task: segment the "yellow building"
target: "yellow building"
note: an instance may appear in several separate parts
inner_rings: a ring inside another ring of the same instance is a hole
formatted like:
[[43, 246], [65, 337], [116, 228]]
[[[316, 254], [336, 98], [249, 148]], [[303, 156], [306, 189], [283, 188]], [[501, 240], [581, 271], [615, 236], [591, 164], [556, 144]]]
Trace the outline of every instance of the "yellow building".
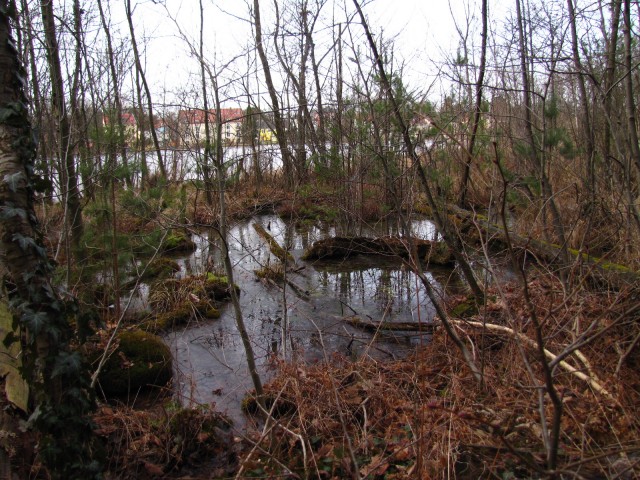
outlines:
[[259, 132], [259, 138], [261, 142], [269, 143], [273, 143], [277, 141], [277, 138], [274, 132], [270, 129], [266, 128], [262, 128]]

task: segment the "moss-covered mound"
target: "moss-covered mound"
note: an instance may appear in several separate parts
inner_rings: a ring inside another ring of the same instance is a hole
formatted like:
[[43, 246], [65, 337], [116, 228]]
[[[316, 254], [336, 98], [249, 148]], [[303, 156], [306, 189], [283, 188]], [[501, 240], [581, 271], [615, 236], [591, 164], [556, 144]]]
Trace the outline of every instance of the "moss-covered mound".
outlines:
[[[204, 290], [209, 297], [219, 301], [222, 300], [227, 300], [231, 298], [231, 290], [227, 276], [222, 276], [209, 272], [205, 274]], [[235, 283], [233, 287], [238, 295], [240, 292], [240, 288]]]
[[162, 245], [162, 251], [166, 253], [174, 253], [191, 252], [196, 249], [196, 244], [186, 232], [179, 230], [171, 230], [166, 236]]
[[[149, 305], [152, 313], [140, 321], [141, 329], [152, 332], [159, 332], [168, 330], [184, 324], [196, 318], [202, 318], [215, 319], [220, 317], [219, 303], [230, 298], [230, 288], [227, 278], [223, 276], [218, 276], [212, 273], [207, 273], [203, 275], [189, 277], [181, 279], [169, 278], [152, 284], [149, 295]], [[234, 285], [235, 290], [239, 294], [239, 287]]]
[[276, 213], [282, 218], [287, 219], [299, 219], [326, 221], [335, 221], [338, 217], [339, 209], [326, 203], [326, 199], [313, 197], [313, 198], [296, 199], [296, 201], [288, 200], [281, 202], [276, 209]]
[[119, 396], [129, 394], [134, 394], [143, 389], [165, 386], [172, 379], [172, 358], [170, 350], [164, 343], [161, 338], [151, 333], [140, 330], [130, 330], [122, 332], [118, 335], [118, 346], [104, 366], [99, 378], [102, 391], [109, 396]]
[[140, 267], [129, 271], [129, 275], [133, 278], [122, 284], [122, 288], [127, 289], [133, 289], [138, 282], [150, 283], [171, 277], [181, 269], [178, 263], [170, 258], [162, 257], [157, 257], [145, 267]]
[[[149, 304], [152, 310], [156, 313], [162, 313], [177, 309], [186, 302], [190, 304], [197, 304], [207, 301], [221, 301], [229, 299], [231, 291], [227, 277], [222, 276], [218, 276], [212, 273], [207, 273], [203, 275], [187, 277], [182, 279], [178, 279], [170, 278], [152, 285], [149, 296]], [[234, 285], [236, 292], [239, 293], [239, 287]]]
[[[302, 258], [306, 260], [320, 259], [324, 260], [335, 259], [344, 259], [354, 255], [363, 254], [370, 255], [374, 254], [398, 256], [404, 258], [409, 257], [410, 247], [408, 240], [400, 237], [382, 237], [378, 238], [358, 237], [334, 237], [315, 242], [304, 254]], [[443, 265], [449, 265], [453, 263], [453, 254], [443, 243], [414, 238], [412, 242], [416, 249], [419, 257], [432, 264]]]
[[174, 260], [164, 257], [157, 257], [146, 267], [142, 276], [142, 280], [151, 280], [162, 279], [170, 277], [176, 272], [180, 271], [180, 266]]
[[170, 311], [157, 314], [147, 315], [145, 319], [140, 323], [142, 329], [149, 332], [159, 333], [186, 324], [193, 319], [197, 317], [211, 319], [216, 319], [220, 317], [221, 313], [211, 302], [205, 301], [196, 303], [192, 303], [187, 300]]

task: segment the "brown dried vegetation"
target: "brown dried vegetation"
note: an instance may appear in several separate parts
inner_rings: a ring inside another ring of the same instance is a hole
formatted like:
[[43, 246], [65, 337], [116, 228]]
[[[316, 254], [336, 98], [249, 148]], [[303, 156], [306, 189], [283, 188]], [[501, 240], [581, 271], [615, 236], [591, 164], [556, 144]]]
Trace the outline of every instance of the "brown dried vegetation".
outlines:
[[[553, 371], [555, 386], [563, 400], [558, 467], [554, 473], [546, 470], [543, 435], [551, 416], [551, 402], [544, 396], [542, 420], [538, 393], [544, 385], [542, 367], [535, 348], [516, 337], [459, 324], [460, 332], [473, 347], [476, 358], [483, 367], [484, 385], [476, 383], [452, 342], [440, 331], [411, 358], [383, 364], [364, 357], [354, 362], [334, 357], [330, 363], [306, 367], [281, 363], [279, 376], [266, 387], [271, 397], [296, 406], [296, 412], [280, 417], [270, 434], [256, 440], [262, 447], [243, 458], [243, 471], [257, 476], [297, 478], [426, 478], [523, 478], [557, 476], [569, 478], [634, 478], [640, 474], [640, 446], [638, 415], [640, 384], [637, 366], [640, 356], [632, 347], [640, 331], [637, 324], [639, 313], [635, 290], [599, 293], [583, 291], [566, 295], [560, 283], [543, 274], [529, 283], [530, 292], [544, 331], [545, 347], [557, 355], [587, 331], [596, 337], [564, 360], [602, 385], [611, 396], [593, 390], [586, 382], [558, 367]], [[519, 333], [535, 340], [531, 322], [518, 285], [508, 284], [470, 320], [515, 328]]]

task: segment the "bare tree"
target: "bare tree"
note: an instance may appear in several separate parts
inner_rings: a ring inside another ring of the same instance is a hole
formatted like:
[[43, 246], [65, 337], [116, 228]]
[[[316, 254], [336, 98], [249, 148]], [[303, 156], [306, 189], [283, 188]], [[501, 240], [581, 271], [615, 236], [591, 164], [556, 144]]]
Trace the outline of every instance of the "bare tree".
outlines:
[[546, 211], [547, 205], [551, 212], [553, 228], [558, 241], [562, 247], [563, 263], [568, 264], [567, 246], [564, 226], [547, 172], [547, 165], [539, 152], [541, 150], [534, 134], [534, 125], [532, 114], [534, 106], [532, 100], [533, 90], [531, 82], [531, 70], [530, 66], [531, 56], [527, 55], [530, 50], [527, 42], [533, 41], [527, 36], [525, 19], [523, 13], [522, 0], [516, 0], [518, 40], [520, 60], [522, 91], [524, 107], [525, 126], [528, 155], [541, 184], [543, 212]]
[[469, 141], [466, 154], [467, 155], [462, 178], [459, 199], [458, 203], [460, 207], [465, 208], [467, 201], [467, 195], [468, 185], [470, 181], [470, 173], [481, 116], [482, 110], [483, 93], [485, 72], [486, 70], [488, 23], [488, 0], [482, 0], [482, 8], [481, 15], [482, 19], [481, 46], [481, 54], [478, 75], [475, 86], [475, 97], [474, 112], [471, 135]]
[[577, 78], [583, 135], [585, 144], [586, 166], [586, 170], [585, 174], [586, 182], [585, 189], [591, 205], [594, 203], [596, 194], [595, 161], [596, 155], [594, 133], [591, 118], [591, 110], [589, 106], [589, 100], [587, 92], [585, 77], [586, 72], [582, 65], [580, 54], [576, 22], [576, 14], [574, 4], [574, 0], [567, 0], [571, 33], [571, 40], [573, 61], [576, 72]]
[[259, 0], [253, 0], [253, 15], [255, 32], [255, 39], [256, 47], [262, 66], [269, 94], [275, 127], [275, 131], [283, 162], [283, 173], [287, 185], [294, 186], [296, 181], [293, 169], [293, 161], [287, 140], [285, 125], [280, 106], [280, 103], [271, 72], [271, 70], [264, 46]]
[[[75, 254], [79, 256], [83, 231], [82, 212], [76, 172], [74, 154], [72, 150], [69, 118], [67, 113], [59, 50], [53, 11], [53, 0], [42, 0], [40, 4], [47, 48], [47, 57], [52, 89], [52, 105], [54, 116], [58, 122], [59, 134], [59, 144], [58, 153], [62, 167], [61, 172], [61, 185], [66, 205], [65, 218], [70, 232], [71, 240]], [[74, 83], [75, 90], [71, 93], [77, 96], [77, 83]]]
[[126, 14], [130, 32], [135, 61], [136, 69], [141, 78], [144, 89], [147, 102], [147, 114], [149, 118], [149, 126], [157, 158], [158, 167], [161, 178], [166, 180], [167, 176], [165, 164], [157, 135], [156, 129], [155, 116], [153, 110], [153, 103], [150, 89], [147, 82], [146, 76], [142, 67], [132, 19], [133, 12], [131, 6], [131, 0], [126, 0]]
[[[403, 139], [410, 156], [416, 167], [425, 192], [429, 201], [437, 228], [442, 234], [445, 240], [452, 248], [460, 264], [464, 275], [475, 295], [480, 299], [484, 298], [484, 293], [476, 281], [468, 262], [464, 258], [458, 244], [453, 239], [450, 232], [444, 226], [443, 219], [433, 198], [425, 173], [410, 136], [408, 128], [401, 113], [376, 46], [361, 8], [357, 0], [353, 0], [372, 52], [385, 93], [392, 106], [393, 113], [402, 133]], [[412, 266], [420, 279], [447, 333], [462, 353], [469, 367], [478, 381], [482, 381], [482, 375], [467, 347], [454, 330], [429, 281], [422, 271], [419, 259], [414, 259]], [[411, 232], [405, 224], [405, 231], [411, 239]]]
[[[102, 27], [104, 31], [107, 45], [107, 59], [111, 76], [113, 101], [115, 106], [115, 119], [112, 118], [108, 121], [117, 128], [116, 144], [112, 138], [109, 154], [110, 160], [110, 169], [115, 170], [116, 157], [115, 153], [119, 148], [123, 164], [128, 171], [127, 154], [123, 135], [124, 131], [123, 120], [123, 108], [120, 89], [118, 72], [116, 66], [116, 61], [115, 54], [112, 43], [112, 38], [110, 29], [103, 7], [102, 0], [98, 0], [98, 6]], [[131, 179], [129, 173], [125, 177], [127, 184], [131, 185]]]

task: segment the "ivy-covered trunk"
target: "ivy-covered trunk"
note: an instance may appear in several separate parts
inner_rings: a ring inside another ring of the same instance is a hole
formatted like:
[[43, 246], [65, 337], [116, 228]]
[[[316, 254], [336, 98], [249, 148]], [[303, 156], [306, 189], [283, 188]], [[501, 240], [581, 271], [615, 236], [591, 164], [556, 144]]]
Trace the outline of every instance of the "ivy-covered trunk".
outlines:
[[10, 18], [12, 1], [0, 0], [0, 276], [0, 302], [10, 305], [13, 318], [13, 329], [0, 340], [6, 346], [20, 342], [22, 351], [22, 374], [30, 387], [30, 425], [39, 432], [38, 453], [53, 478], [93, 478], [98, 476], [98, 469], [91, 459], [91, 426], [87, 416], [93, 405], [92, 397], [88, 389], [88, 374], [79, 355], [71, 351], [69, 344], [73, 334], [69, 320], [76, 313], [73, 303], [63, 302], [50, 282], [52, 269], [44, 249], [34, 210], [34, 192], [32, 186], [35, 152], [26, 99], [23, 89], [25, 73], [18, 61], [18, 55], [11, 34]]

